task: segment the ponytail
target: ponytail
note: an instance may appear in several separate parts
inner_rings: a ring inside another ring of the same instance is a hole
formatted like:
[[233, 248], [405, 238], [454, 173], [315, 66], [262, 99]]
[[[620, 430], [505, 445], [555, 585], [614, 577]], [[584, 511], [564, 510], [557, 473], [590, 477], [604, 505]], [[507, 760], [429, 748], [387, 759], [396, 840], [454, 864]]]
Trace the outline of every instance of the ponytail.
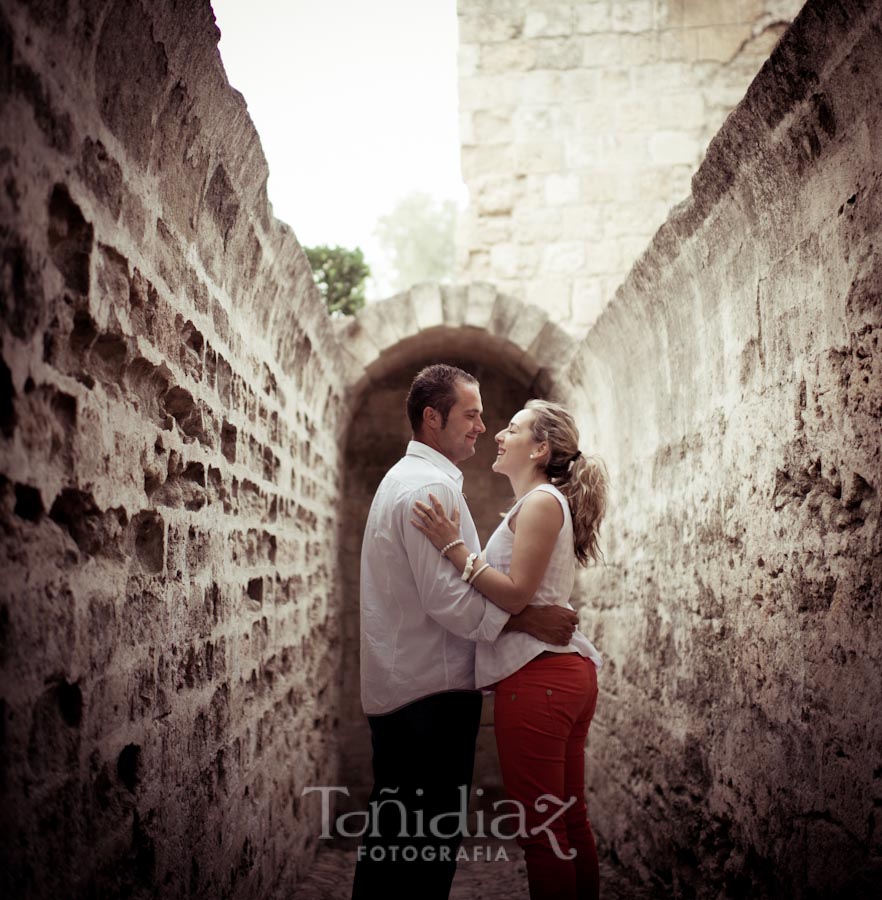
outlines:
[[570, 464], [567, 480], [559, 484], [559, 489], [567, 498], [572, 516], [574, 536], [574, 548], [578, 563], [585, 566], [591, 561], [598, 562], [603, 558], [599, 545], [599, 529], [607, 509], [608, 487], [608, 477], [604, 463], [599, 457], [586, 457], [581, 455]]
[[574, 551], [579, 564], [586, 567], [590, 561], [597, 562], [604, 558], [599, 545], [599, 529], [607, 509], [609, 483], [606, 468], [602, 460], [595, 456], [585, 457], [578, 448], [579, 433], [572, 415], [558, 404], [542, 400], [529, 400], [525, 406], [536, 414], [531, 428], [535, 440], [548, 442], [549, 458], [544, 470], [549, 480], [567, 499], [573, 523]]

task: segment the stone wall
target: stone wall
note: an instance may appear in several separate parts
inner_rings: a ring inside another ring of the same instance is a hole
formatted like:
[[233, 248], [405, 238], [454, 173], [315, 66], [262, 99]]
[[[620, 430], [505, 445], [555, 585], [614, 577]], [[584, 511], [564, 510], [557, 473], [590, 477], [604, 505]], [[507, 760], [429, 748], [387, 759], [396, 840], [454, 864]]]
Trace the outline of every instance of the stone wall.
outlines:
[[289, 228], [274, 220], [266, 198], [267, 167], [243, 99], [229, 87], [217, 51], [218, 34], [208, 2], [4, 2], [0, 3], [0, 179], [2, 475], [3, 583], [0, 602], [0, 805], [3, 809], [0, 890], [5, 897], [158, 896], [230, 897], [287, 896], [317, 844], [319, 809], [299, 799], [304, 785], [335, 783], [339, 638], [335, 546], [342, 399], [340, 351], [305, 258]]
[[491, 280], [507, 293], [553, 311], [578, 331], [594, 322], [673, 205], [689, 195], [689, 180], [701, 161], [709, 141], [738, 101], [802, 2], [796, 0], [459, 0], [460, 48], [459, 53], [462, 167], [471, 200], [458, 236], [458, 268], [461, 276]]
[[598, 713], [587, 744], [592, 816], [606, 842], [623, 862], [681, 896], [871, 898], [882, 891], [882, 679], [882, 525], [880, 503], [882, 444], [882, 260], [882, 183], [879, 162], [882, 149], [882, 4], [876, 0], [829, 3], [808, 2], [712, 145], [693, 182], [692, 197], [671, 214], [589, 335], [561, 384], [561, 393], [579, 409], [587, 444], [608, 459], [614, 494], [606, 537], [607, 564], [583, 579], [585, 626], [606, 656]]

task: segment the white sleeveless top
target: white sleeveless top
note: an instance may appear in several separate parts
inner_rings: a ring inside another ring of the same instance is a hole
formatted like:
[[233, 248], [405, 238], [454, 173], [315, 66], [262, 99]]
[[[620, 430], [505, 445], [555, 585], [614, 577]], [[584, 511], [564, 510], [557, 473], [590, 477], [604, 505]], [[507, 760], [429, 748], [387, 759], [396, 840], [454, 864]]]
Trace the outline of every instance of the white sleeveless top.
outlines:
[[[542, 483], [516, 502], [490, 538], [485, 549], [485, 560], [494, 568], [507, 575], [510, 571], [514, 534], [509, 526], [526, 498], [536, 490], [543, 490], [555, 496], [562, 506], [564, 517], [546, 572], [530, 604], [535, 606], [558, 605], [572, 609], [569, 602], [575, 580], [575, 555], [573, 543], [573, 526], [569, 505], [563, 494], [553, 485]], [[558, 646], [545, 643], [526, 633], [506, 630], [492, 643], [478, 641], [476, 650], [475, 681], [477, 688], [491, 685], [511, 674], [544, 651], [567, 653], [576, 652], [589, 659], [600, 669], [602, 657], [588, 639], [577, 630], [568, 646]]]

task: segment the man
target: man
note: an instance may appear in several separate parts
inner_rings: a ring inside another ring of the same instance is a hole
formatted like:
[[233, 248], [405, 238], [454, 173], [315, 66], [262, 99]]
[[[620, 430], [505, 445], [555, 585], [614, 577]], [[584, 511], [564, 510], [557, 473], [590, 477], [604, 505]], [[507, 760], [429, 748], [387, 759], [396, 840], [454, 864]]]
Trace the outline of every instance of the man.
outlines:
[[[455, 855], [462, 837], [455, 814], [470, 791], [482, 696], [474, 687], [475, 641], [494, 641], [504, 628], [527, 631], [549, 643], [567, 644], [576, 626], [576, 613], [561, 607], [528, 608], [518, 616], [510, 616], [474, 590], [411, 523], [414, 503], [435, 494], [447, 510], [460, 509], [462, 536], [469, 548], [479, 547], [478, 535], [461, 490], [463, 476], [457, 465], [474, 454], [477, 439], [485, 430], [478, 382], [469, 373], [449, 365], [432, 365], [416, 374], [405, 405], [414, 434], [405, 456], [388, 471], [374, 497], [364, 533], [361, 568], [361, 700], [371, 728], [374, 780], [370, 809], [377, 812], [375, 831], [369, 831], [359, 852], [353, 891], [354, 900], [397, 897], [422, 900], [447, 899], [456, 866]], [[429, 824], [441, 814], [437, 828]]]

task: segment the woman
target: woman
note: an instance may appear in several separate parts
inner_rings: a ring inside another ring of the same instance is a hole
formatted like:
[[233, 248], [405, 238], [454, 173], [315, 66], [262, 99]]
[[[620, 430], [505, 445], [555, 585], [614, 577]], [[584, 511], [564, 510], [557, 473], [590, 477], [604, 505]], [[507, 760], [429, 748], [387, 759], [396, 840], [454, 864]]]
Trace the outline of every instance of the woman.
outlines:
[[[519, 632], [504, 632], [493, 644], [478, 643], [476, 657], [476, 685], [495, 689], [495, 732], [503, 779], [508, 795], [523, 805], [527, 827], [517, 841], [525, 850], [531, 899], [599, 897], [598, 860], [584, 798], [584, 746], [597, 698], [596, 670], [603, 663], [600, 655], [586, 637], [577, 631], [568, 647], [556, 647]], [[451, 520], [433, 495], [431, 507], [418, 502], [413, 523], [479, 591], [502, 608], [516, 615], [528, 604], [568, 604], [575, 577], [575, 564], [599, 560], [598, 531], [606, 509], [607, 479], [602, 462], [582, 456], [578, 446], [578, 432], [572, 416], [558, 404], [532, 399], [496, 437], [498, 452], [492, 468], [510, 479], [516, 501], [488, 542], [483, 559], [460, 539], [458, 510]], [[553, 795], [555, 802], [542, 801], [542, 795]]]

